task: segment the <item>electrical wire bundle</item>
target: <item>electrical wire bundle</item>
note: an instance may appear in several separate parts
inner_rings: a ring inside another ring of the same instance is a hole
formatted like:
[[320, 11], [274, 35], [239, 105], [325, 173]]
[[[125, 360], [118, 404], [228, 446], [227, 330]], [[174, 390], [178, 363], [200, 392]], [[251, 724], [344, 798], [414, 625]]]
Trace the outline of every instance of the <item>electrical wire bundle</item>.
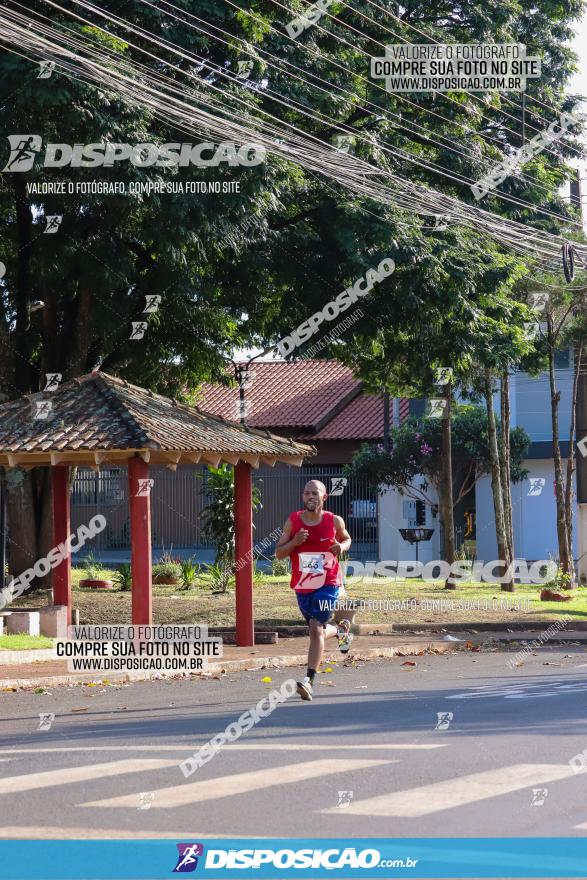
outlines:
[[[68, 10], [53, 0], [42, 1], [72, 19], [72, 27], [27, 9], [26, 5], [11, 0], [11, 8], [0, 9], [0, 38], [13, 53], [32, 61], [51, 60], [64, 74], [115, 92], [130, 103], [148, 109], [156, 118], [190, 135], [213, 137], [220, 141], [254, 142], [263, 146], [269, 153], [299, 164], [306, 170], [332, 180], [351, 194], [405, 210], [406, 222], [414, 215], [450, 218], [450, 222], [489, 236], [502, 246], [527, 257], [544, 270], [560, 269], [562, 251], [565, 276], [569, 278], [571, 260], [587, 266], [587, 246], [570, 243], [562, 237], [480, 208], [394, 173], [386, 165], [405, 160], [464, 185], [474, 182], [431, 161], [380, 140], [378, 147], [388, 162], [376, 166], [259, 107], [231, 85], [240, 83], [234, 73], [210, 64], [207, 59], [118, 16], [103, 10], [87, 0], [71, 0], [81, 13]], [[156, 6], [148, 0], [139, 1], [229, 47], [227, 38], [252, 57], [262, 57], [263, 64], [323, 92], [334, 91], [349, 95], [345, 90], [260, 48], [253, 51], [247, 43], [164, 0]], [[266, 87], [262, 91], [275, 103], [356, 142], [369, 140], [369, 135]], [[112, 36], [114, 29], [136, 53], [144, 55], [149, 63], [131, 61], [80, 30], [80, 23]], [[497, 196], [539, 214], [558, 219], [568, 226], [581, 228], [578, 223], [513, 196], [495, 192]], [[427, 139], [464, 155], [452, 139], [440, 134], [446, 145], [426, 134]], [[365, 100], [367, 114], [394, 116], [373, 104]], [[401, 127], [413, 134], [407, 124], [428, 131], [412, 121], [404, 121]], [[160, 51], [178, 60], [176, 64], [161, 57]], [[206, 77], [199, 77], [195, 72], [206, 71]], [[179, 66], [188, 62], [190, 71]]]

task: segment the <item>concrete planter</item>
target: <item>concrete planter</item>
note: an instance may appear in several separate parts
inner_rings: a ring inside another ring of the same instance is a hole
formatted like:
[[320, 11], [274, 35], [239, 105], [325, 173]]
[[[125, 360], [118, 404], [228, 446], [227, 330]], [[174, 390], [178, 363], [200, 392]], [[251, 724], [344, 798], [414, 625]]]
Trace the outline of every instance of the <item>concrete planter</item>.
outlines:
[[41, 635], [54, 638], [67, 638], [67, 606], [63, 605], [52, 605], [39, 608]]
[[12, 611], [7, 619], [7, 634], [21, 634], [33, 636], [38, 636], [41, 634], [40, 629], [40, 615], [39, 611]]

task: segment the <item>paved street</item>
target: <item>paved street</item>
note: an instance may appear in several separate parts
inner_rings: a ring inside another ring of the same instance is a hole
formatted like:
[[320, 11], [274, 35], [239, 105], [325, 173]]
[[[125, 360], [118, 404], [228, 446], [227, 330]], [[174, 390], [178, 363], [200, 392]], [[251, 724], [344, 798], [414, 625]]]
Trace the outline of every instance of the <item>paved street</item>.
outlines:
[[[583, 836], [587, 830], [586, 773], [574, 775], [568, 761], [587, 747], [587, 655], [583, 647], [543, 649], [512, 671], [506, 664], [512, 653], [462, 653], [389, 660], [344, 667], [339, 663], [320, 676], [313, 704], [293, 698], [186, 780], [177, 765], [286, 678], [297, 677], [301, 669], [247, 672], [209, 680], [161, 681], [120, 686], [54, 688], [51, 694], [0, 693], [0, 810], [3, 820], [2, 837], [267, 837]], [[39, 730], [39, 712], [56, 714], [50, 730]], [[353, 792], [349, 806], [337, 806], [340, 791]], [[449, 728], [437, 729], [439, 713], [453, 713], [441, 722]], [[269, 674], [273, 683], [261, 682]]]

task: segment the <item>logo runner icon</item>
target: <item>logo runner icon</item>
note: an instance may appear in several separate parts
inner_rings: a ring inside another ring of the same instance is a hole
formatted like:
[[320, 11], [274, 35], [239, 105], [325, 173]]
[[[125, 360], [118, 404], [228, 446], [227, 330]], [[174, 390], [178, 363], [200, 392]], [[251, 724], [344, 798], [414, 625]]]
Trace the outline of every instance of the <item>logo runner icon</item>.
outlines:
[[183, 873], [195, 871], [198, 863], [198, 857], [202, 856], [204, 851], [203, 845], [199, 843], [178, 843], [176, 845], [179, 853], [178, 860], [173, 872]]
[[33, 167], [35, 159], [42, 147], [42, 138], [38, 135], [10, 135], [8, 138], [11, 150], [10, 156], [6, 165], [3, 169], [4, 172], [11, 171], [25, 172], [30, 171]]
[[347, 478], [341, 477], [336, 477], [331, 479], [331, 483], [330, 496], [337, 496], [342, 495], [346, 487], [348, 482]]

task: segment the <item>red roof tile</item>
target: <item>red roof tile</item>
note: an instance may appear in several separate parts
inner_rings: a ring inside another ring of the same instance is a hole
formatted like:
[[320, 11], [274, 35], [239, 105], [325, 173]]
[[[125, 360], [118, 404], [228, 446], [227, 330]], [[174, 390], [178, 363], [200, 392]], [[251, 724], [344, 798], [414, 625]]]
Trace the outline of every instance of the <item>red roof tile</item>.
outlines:
[[[303, 428], [311, 430], [328, 420], [330, 414], [335, 415], [338, 408], [360, 392], [361, 384], [353, 375], [349, 368], [334, 360], [308, 360], [295, 362], [274, 361], [270, 362], [254, 362], [250, 369], [251, 380], [246, 389], [246, 399], [248, 406], [247, 425], [259, 428]], [[199, 390], [198, 405], [209, 413], [215, 414], [231, 420], [237, 420], [238, 388], [206, 383]]]
[[347, 405], [344, 409], [319, 431], [312, 436], [312, 440], [336, 440], [347, 439], [375, 440], [383, 438], [383, 396], [377, 396], [362, 394]]
[[[102, 372], [95, 372], [61, 385], [58, 390], [50, 394], [32, 394], [0, 406], [0, 454], [22, 454], [52, 451], [149, 449], [159, 451], [196, 451], [224, 453], [248, 453], [281, 457], [312, 455], [314, 450], [285, 438], [272, 436], [269, 432], [247, 428], [149, 391]], [[46, 418], [35, 417], [40, 403], [50, 407]]]

